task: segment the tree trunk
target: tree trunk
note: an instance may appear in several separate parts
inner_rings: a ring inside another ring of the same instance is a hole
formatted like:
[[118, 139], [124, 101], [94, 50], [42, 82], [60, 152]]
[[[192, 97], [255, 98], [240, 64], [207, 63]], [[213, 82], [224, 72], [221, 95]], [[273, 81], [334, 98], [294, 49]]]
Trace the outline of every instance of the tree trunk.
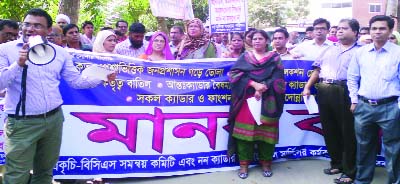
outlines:
[[400, 3], [398, 3], [397, 10], [397, 31], [400, 31]]
[[70, 17], [71, 23], [75, 24], [78, 22], [80, 5], [80, 0], [60, 0], [59, 3], [59, 12], [57, 13], [61, 14], [61, 13], [66, 15]]
[[159, 30], [167, 34], [167, 36], [169, 32], [167, 26], [166, 21], [164, 17], [157, 17], [158, 26], [158, 30]]

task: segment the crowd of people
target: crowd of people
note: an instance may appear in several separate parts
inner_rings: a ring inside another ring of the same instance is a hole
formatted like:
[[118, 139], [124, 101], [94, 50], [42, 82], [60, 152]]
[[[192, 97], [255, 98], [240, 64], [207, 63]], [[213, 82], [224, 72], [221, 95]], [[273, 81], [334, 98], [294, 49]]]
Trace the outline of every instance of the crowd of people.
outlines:
[[[123, 20], [116, 21], [115, 28], [103, 27], [95, 36], [94, 32], [95, 24], [86, 20], [81, 27], [71, 23], [68, 16], [61, 14], [55, 18], [55, 25], [48, 13], [40, 9], [31, 9], [26, 15], [22, 23], [6, 20], [0, 20], [0, 90], [7, 89], [5, 111], [8, 115], [6, 126], [6, 171], [4, 175], [4, 184], [42, 183], [51, 183], [53, 166], [57, 161], [60, 148], [63, 117], [61, 107], [62, 101], [58, 86], [61, 75], [72, 87], [79, 88], [93, 87], [101, 82], [80, 75], [74, 66], [68, 53], [64, 48], [103, 53], [118, 54], [151, 61], [214, 58], [238, 58], [228, 73], [232, 91], [232, 99], [229, 116], [230, 132], [228, 150], [229, 154], [238, 154], [240, 165], [238, 176], [243, 179], [248, 178], [248, 167], [253, 158], [256, 144], [263, 176], [272, 177], [272, 157], [279, 138], [279, 119], [283, 111], [285, 92], [285, 80], [282, 60], [300, 59], [314, 61], [312, 65], [314, 69], [302, 93], [305, 96], [310, 96], [312, 86], [317, 87], [317, 98], [324, 137], [331, 160], [330, 168], [323, 169], [323, 173], [330, 175], [342, 173], [334, 182], [344, 184], [350, 183], [363, 184], [372, 182], [379, 139], [377, 131], [382, 130], [385, 157], [388, 174], [388, 183], [400, 183], [400, 113], [399, 108], [400, 80], [400, 34], [394, 30], [394, 21], [388, 16], [376, 16], [371, 19], [368, 27], [361, 27], [356, 19], [343, 19], [335, 26], [331, 26], [330, 22], [322, 18], [316, 19], [311, 27], [305, 28], [305, 37], [301, 39], [298, 32], [288, 32], [285, 27], [276, 29], [270, 36], [266, 31], [249, 28], [245, 33], [210, 33], [201, 20], [196, 18], [187, 22], [185, 28], [177, 25], [171, 27], [169, 34], [159, 31], [152, 33], [148, 40], [145, 39], [146, 29], [142, 23], [129, 23]], [[45, 67], [26, 64], [28, 38], [35, 35], [46, 37], [48, 41], [56, 45], [57, 56], [55, 61]], [[261, 125], [257, 125], [247, 105], [247, 99], [253, 97], [262, 101]], [[111, 74], [107, 80], [114, 80], [117, 75]], [[29, 172], [32, 168], [34, 172], [30, 179]]]

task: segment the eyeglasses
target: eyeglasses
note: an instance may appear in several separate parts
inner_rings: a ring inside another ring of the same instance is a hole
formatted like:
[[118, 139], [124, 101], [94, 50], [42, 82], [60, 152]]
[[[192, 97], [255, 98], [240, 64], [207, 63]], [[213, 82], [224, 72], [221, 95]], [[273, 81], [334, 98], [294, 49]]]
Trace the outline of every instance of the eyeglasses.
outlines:
[[46, 27], [42, 25], [43, 24], [37, 23], [32, 24], [27, 22], [23, 22], [22, 25], [22, 27], [26, 29], [32, 27], [36, 30], [42, 30]]
[[126, 26], [117, 26], [118, 28], [125, 29], [128, 27]]

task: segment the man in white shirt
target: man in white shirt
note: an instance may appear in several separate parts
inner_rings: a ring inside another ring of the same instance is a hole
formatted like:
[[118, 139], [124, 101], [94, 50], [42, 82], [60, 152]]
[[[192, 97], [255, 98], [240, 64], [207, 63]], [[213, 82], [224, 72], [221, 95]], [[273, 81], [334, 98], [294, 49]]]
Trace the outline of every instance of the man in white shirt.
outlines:
[[139, 23], [133, 23], [129, 28], [129, 30], [128, 39], [122, 42], [117, 44], [115, 49], [118, 54], [127, 56], [136, 57], [137, 57], [144, 53], [146, 48], [147, 48], [147, 44], [144, 44], [145, 27], [143, 24]]
[[170, 30], [170, 40], [171, 40], [169, 44], [171, 50], [171, 54], [172, 52], [175, 56], [175, 51], [176, 53], [179, 47], [179, 43], [180, 44], [183, 38], [184, 34], [183, 28], [180, 26], [173, 26]]
[[83, 35], [82, 33], [80, 37], [81, 39], [81, 43], [86, 45], [90, 45], [92, 48], [95, 38], [95, 36], [93, 34], [94, 30], [94, 26], [92, 22], [90, 21], [86, 21], [82, 23], [82, 25]]
[[297, 59], [302, 58], [300, 59], [315, 61], [316, 58], [327, 48], [331, 45], [333, 45], [334, 44], [330, 41], [326, 39], [329, 32], [330, 24], [326, 19], [320, 18], [314, 21], [313, 25], [314, 29], [313, 34], [314, 32], [314, 38], [313, 40], [305, 41], [300, 44], [290, 51], [293, 57], [293, 58]]

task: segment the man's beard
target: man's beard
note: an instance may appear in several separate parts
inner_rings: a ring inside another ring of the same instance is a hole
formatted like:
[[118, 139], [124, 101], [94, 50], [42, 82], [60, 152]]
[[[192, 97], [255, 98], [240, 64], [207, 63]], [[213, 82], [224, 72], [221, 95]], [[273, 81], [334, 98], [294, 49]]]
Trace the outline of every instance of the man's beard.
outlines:
[[129, 38], [130, 42], [131, 42], [131, 46], [136, 49], [141, 48], [143, 45], [143, 41], [136, 41]]

